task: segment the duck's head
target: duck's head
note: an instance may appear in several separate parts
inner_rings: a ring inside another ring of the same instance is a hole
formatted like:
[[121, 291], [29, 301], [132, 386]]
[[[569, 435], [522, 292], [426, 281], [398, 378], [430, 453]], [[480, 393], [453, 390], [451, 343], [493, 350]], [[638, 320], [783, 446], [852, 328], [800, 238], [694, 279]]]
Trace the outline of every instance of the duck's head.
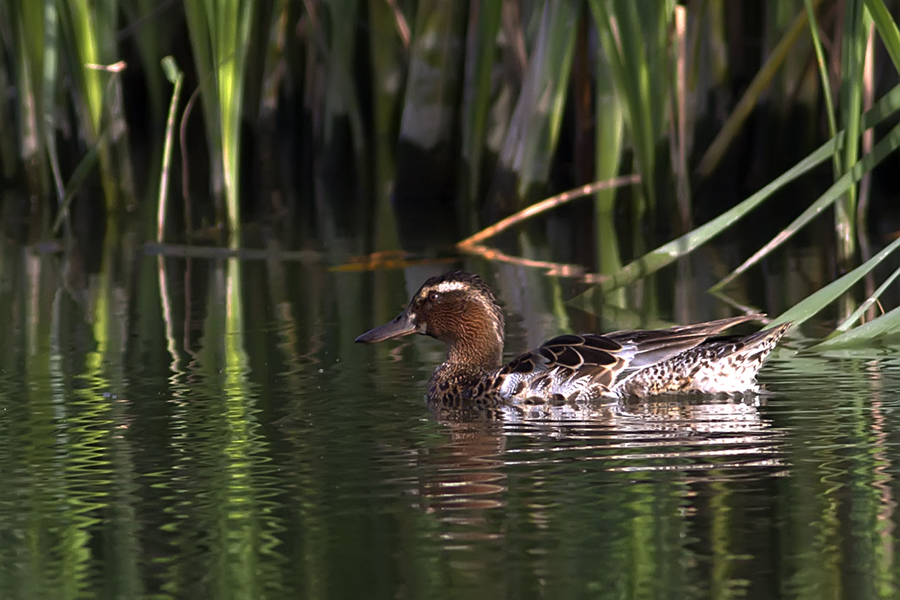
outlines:
[[454, 271], [428, 279], [413, 297], [406, 309], [391, 321], [361, 335], [355, 341], [359, 343], [374, 343], [415, 333], [432, 336], [448, 345], [448, 362], [474, 363], [487, 368], [497, 368], [501, 364], [504, 335], [504, 320], [502, 311], [492, 290], [478, 275], [458, 271]]

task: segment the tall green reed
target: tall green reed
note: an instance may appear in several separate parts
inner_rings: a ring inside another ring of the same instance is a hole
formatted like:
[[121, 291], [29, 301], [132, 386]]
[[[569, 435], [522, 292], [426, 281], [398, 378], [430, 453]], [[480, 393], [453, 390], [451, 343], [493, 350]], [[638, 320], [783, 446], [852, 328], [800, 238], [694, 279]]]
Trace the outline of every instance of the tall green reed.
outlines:
[[121, 68], [119, 50], [116, 43], [118, 28], [118, 2], [114, 0], [100, 0], [96, 2], [58, 2], [62, 38], [67, 50], [60, 54], [68, 58], [68, 71], [74, 81], [75, 91], [72, 97], [79, 119], [79, 128], [86, 146], [98, 148], [100, 171], [108, 215], [113, 216], [123, 207], [132, 207], [135, 202], [128, 130], [125, 119], [122, 85], [119, 75]]
[[240, 246], [240, 128], [243, 104], [249, 38], [253, 22], [253, 2], [246, 0], [194, 0], [184, 5], [203, 101], [207, 135], [211, 160], [211, 186], [215, 198], [224, 198], [229, 234], [229, 247], [236, 248]]
[[[839, 162], [842, 173], [858, 162], [860, 150], [863, 84], [863, 73], [865, 61], [865, 51], [870, 17], [865, 13], [863, 0], [847, 0], [844, 6], [844, 25], [841, 38], [840, 60], [841, 68], [840, 91], [840, 110], [841, 119], [846, 135], [843, 152]], [[837, 240], [837, 258], [843, 266], [847, 267], [856, 250], [856, 208], [858, 200], [858, 191], [856, 185], [851, 185], [846, 193], [835, 205], [835, 225]]]
[[[557, 148], [565, 103], [575, 39], [573, 33], [579, 14], [577, 4], [566, 0], [547, 0], [542, 7], [536, 36], [531, 49], [518, 98], [506, 131], [498, 160], [498, 170], [515, 174], [517, 182], [514, 191], [519, 200], [534, 194], [534, 185], [545, 183], [550, 172], [550, 160]], [[512, 191], [503, 189], [497, 198]]]
[[639, 198], [638, 215], [648, 210], [655, 210], [660, 181], [669, 178], [658, 167], [658, 159], [669, 131], [668, 111], [674, 64], [670, 41], [670, 26], [675, 3], [669, 0], [641, 6], [624, 0], [592, 0], [590, 4], [597, 29], [602, 32], [599, 37], [610, 67], [618, 95], [622, 98], [626, 124], [638, 166], [643, 176], [643, 198]]
[[482, 182], [482, 165], [489, 147], [490, 111], [497, 106], [491, 99], [497, 93], [492, 80], [496, 72], [500, 70], [496, 64], [498, 49], [497, 37], [500, 30], [504, 2], [483, 3], [472, 1], [470, 5], [470, 28], [467, 34], [462, 103], [460, 152], [461, 158], [459, 203], [465, 213], [462, 220], [469, 228], [475, 229], [478, 225], [477, 215], [478, 199]]
[[[602, 180], [614, 177], [619, 171], [621, 163], [624, 143], [625, 102], [622, 96], [617, 94], [609, 54], [605, 52], [599, 52], [596, 58], [595, 91], [595, 179]], [[621, 266], [618, 237], [616, 231], [615, 204], [617, 189], [602, 190], [595, 195], [594, 213], [595, 221], [594, 227], [597, 240], [596, 262], [600, 273], [607, 274], [617, 271]], [[598, 36], [603, 38], [611, 35], [611, 30], [606, 27], [598, 28]], [[613, 40], [605, 39], [601, 47], [608, 48], [613, 46]]]
[[[601, 295], [639, 280], [646, 275], [651, 274], [685, 256], [738, 223], [766, 200], [831, 157], [840, 149], [843, 142], [843, 131], [811, 153], [758, 191], [712, 220], [636, 259], [601, 281], [595, 289], [585, 292], [589, 296]], [[900, 133], [896, 127], [894, 132], [882, 139], [865, 162], [839, 180], [808, 209], [808, 213], [797, 223], [781, 232], [773, 241], [781, 244], [802, 225], [821, 213], [839, 197], [848, 187], [900, 146]], [[869, 128], [888, 120], [900, 112], [900, 85], [885, 95], [863, 118], [863, 127]], [[712, 289], [720, 288], [732, 280], [752, 263], [738, 268]], [[766, 255], [771, 249], [754, 256], [754, 263]]]
[[[46, 158], [48, 117], [45, 111], [49, 104], [45, 102], [45, 58], [53, 49], [44, 49], [55, 37], [53, 23], [48, 23], [45, 14], [56, 10], [52, 4], [46, 7], [44, 2], [7, 2], [2, 6], [4, 22], [12, 25], [8, 32], [13, 38], [15, 64], [14, 71], [18, 77], [13, 83], [19, 91], [17, 98], [18, 131], [16, 136], [10, 136], [6, 139], [19, 139], [17, 154], [21, 159], [30, 188], [40, 193], [48, 193], [47, 164]], [[11, 162], [7, 157], [5, 170], [8, 176], [12, 173]], [[52, 98], [53, 88], [46, 90]]]

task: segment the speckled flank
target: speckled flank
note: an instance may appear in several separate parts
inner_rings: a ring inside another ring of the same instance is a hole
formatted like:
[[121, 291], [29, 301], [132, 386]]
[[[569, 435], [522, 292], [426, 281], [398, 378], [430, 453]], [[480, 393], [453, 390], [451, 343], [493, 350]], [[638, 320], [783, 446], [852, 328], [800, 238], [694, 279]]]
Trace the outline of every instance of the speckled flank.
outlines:
[[703, 393], [734, 393], [753, 390], [755, 386], [755, 377], [768, 355], [788, 329], [790, 324], [786, 324], [777, 328], [742, 338], [713, 339], [666, 361], [641, 369], [617, 384], [612, 390], [615, 395], [621, 397], [636, 397], [670, 393], [698, 392]]

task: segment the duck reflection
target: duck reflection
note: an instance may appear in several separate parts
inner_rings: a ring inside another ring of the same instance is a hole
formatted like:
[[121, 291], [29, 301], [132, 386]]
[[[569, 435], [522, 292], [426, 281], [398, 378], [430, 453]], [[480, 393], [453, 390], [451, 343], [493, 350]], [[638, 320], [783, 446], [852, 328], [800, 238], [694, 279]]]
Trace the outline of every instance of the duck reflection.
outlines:
[[459, 525], [479, 524], [477, 528], [442, 531], [443, 538], [452, 539], [474, 535], [494, 537], [484, 525], [487, 510], [504, 506], [510, 470], [521, 464], [569, 465], [588, 460], [596, 472], [667, 472], [667, 477], [683, 475], [684, 480], [697, 481], [741, 477], [761, 468], [783, 470], [779, 449], [782, 435], [760, 411], [766, 397], [756, 394], [713, 397], [706, 395], [661, 396], [648, 399], [625, 399], [611, 403], [558, 403], [522, 404], [458, 409], [432, 404], [430, 408], [437, 421], [447, 429], [444, 443], [419, 455], [421, 504], [431, 513], [440, 513], [443, 520]]
[[627, 398], [612, 402], [566, 402], [538, 401], [531, 403], [500, 404], [460, 408], [430, 402], [429, 409], [441, 424], [486, 422], [499, 423], [525, 423], [559, 425], [586, 425], [648, 430], [715, 433], [769, 428], [769, 423], [762, 418], [758, 409], [765, 404], [765, 396], [755, 393], [749, 394], [715, 396], [696, 394], [661, 395], [644, 398]]
[[497, 508], [503, 506], [502, 493], [506, 491], [506, 475], [502, 470], [506, 439], [501, 422], [490, 422], [446, 421], [447, 435], [446, 442], [421, 454], [420, 463], [425, 466], [427, 475], [420, 488], [424, 508], [429, 512], [446, 512], [464, 509], [484, 509]]

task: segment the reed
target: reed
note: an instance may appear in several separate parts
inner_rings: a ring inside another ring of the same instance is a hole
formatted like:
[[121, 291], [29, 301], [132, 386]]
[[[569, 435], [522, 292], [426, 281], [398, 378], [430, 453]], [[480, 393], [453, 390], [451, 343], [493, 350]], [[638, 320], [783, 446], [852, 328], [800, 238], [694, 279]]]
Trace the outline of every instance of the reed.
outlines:
[[[792, 321], [799, 325], [836, 300], [858, 282], [868, 273], [900, 248], [900, 238], [886, 247], [865, 263], [802, 300], [781, 315], [769, 325], [773, 327], [785, 322]], [[897, 318], [893, 314], [890, 319]], [[842, 331], [847, 331], [845, 326]], [[880, 320], [876, 319], [871, 322]]]
[[[125, 119], [122, 83], [119, 75], [126, 66], [121, 63], [116, 43], [118, 27], [118, 2], [114, 0], [101, 0], [97, 2], [64, 2], [59, 4], [60, 29], [66, 48], [60, 55], [68, 59], [68, 73], [73, 79], [76, 91], [73, 100], [79, 119], [79, 129], [84, 142], [89, 148], [98, 148], [101, 181], [108, 215], [114, 216], [123, 208], [133, 206], [135, 202], [128, 130]], [[104, 130], [109, 136], [101, 135]]]
[[[612, 64], [608, 52], [602, 52], [597, 55], [595, 71], [595, 171], [594, 178], [600, 180], [608, 179], [619, 173], [624, 147], [625, 102], [621, 95], [617, 93], [612, 72]], [[595, 220], [595, 233], [597, 240], [596, 261], [600, 274], [610, 274], [622, 267], [619, 249], [619, 243], [615, 225], [615, 204], [617, 189], [600, 190], [595, 196], [594, 216]], [[597, 32], [603, 48], [612, 48], [615, 41], [607, 38], [613, 34], [609, 27], [600, 27]]]
[[555, 153], [559, 138], [576, 36], [572, 35], [578, 18], [577, 4], [566, 0], [549, 0], [544, 3], [540, 12], [538, 27], [519, 93], [499, 154], [498, 170], [515, 174], [517, 183], [514, 188], [497, 190], [503, 196], [513, 192], [519, 200], [535, 195], [535, 185], [546, 183], [550, 170], [550, 158]]
[[[846, 135], [840, 162], [842, 174], [859, 160], [859, 148], [862, 132], [861, 126], [863, 73], [868, 25], [862, 0], [848, 0], [844, 6], [844, 24], [841, 40], [840, 116]], [[837, 258], [841, 265], [846, 267], [850, 262], [856, 250], [856, 208], [858, 200], [858, 191], [855, 184], [848, 187], [846, 193], [835, 203], [835, 227], [837, 239]]]
[[639, 7], [635, 3], [622, 0], [595, 0], [590, 3], [603, 50], [608, 60], [616, 90], [623, 103], [626, 123], [638, 166], [642, 174], [643, 188], [648, 210], [655, 211], [660, 181], [669, 178], [657, 169], [658, 156], [669, 131], [668, 108], [675, 64], [669, 40], [675, 2], [669, 0]]
[[[790, 24], [765, 60], [763, 64], [717, 133], [714, 140], [705, 151], [696, 168], [697, 173], [702, 179], [711, 176], [746, 123], [752, 112], [757, 106], [761, 97], [771, 86], [777, 73], [781, 69], [798, 40], [805, 31], [807, 14], [801, 11]], [[813, 9], [817, 3], [821, 0], [813, 0]]]
[[[808, 173], [818, 165], [833, 156], [843, 143], [843, 130], [836, 136], [748, 198], [709, 222], [638, 258], [602, 280], [596, 289], [585, 293], [586, 297], [603, 294], [634, 282], [647, 275], [653, 273], [690, 253], [739, 222], [762, 203], [791, 182]], [[807, 210], [795, 223], [784, 230], [772, 241], [776, 243], [753, 257], [754, 263], [770, 252], [772, 248], [783, 242], [801, 226], [819, 214], [832, 203], [851, 185], [897, 148], [900, 143], [900, 130], [896, 126], [863, 161], [840, 179]], [[872, 109], [863, 115], [862, 124], [866, 129], [891, 118], [900, 111], [900, 85], [885, 95]], [[723, 287], [746, 269], [747, 265], [739, 268], [714, 287], [716, 289]]]
[[221, 2], [206, 0], [185, 3], [185, 11], [203, 97], [212, 170], [212, 187], [215, 198], [224, 198], [229, 234], [229, 247], [236, 248], [240, 246], [240, 129], [244, 92], [243, 84], [246, 77], [246, 60], [254, 14], [253, 3], [248, 0], [229, 0]]
[[[48, 116], [45, 111], [51, 104], [45, 101], [45, 88], [51, 97], [54, 89], [45, 87], [45, 83], [52, 85], [56, 82], [52, 75], [45, 80], [45, 55], [54, 52], [52, 48], [45, 50], [45, 45], [55, 37], [52, 28], [48, 30], [44, 17], [45, 8], [41, 2], [9, 2], [2, 7], [5, 22], [14, 24], [11, 31], [17, 59], [14, 84], [19, 91], [17, 106], [18, 136], [4, 136], [4, 139], [19, 139], [18, 155], [26, 172], [26, 178], [37, 193], [49, 193], [46, 156], [47, 146], [46, 127]], [[9, 176], [13, 170], [11, 151], [7, 150], [0, 158], [5, 158], [3, 171]]]
[[460, 176], [461, 183], [459, 195], [465, 213], [461, 220], [474, 230], [478, 228], [477, 208], [482, 184], [481, 167], [485, 154], [490, 150], [488, 138], [490, 127], [491, 96], [494, 92], [492, 80], [496, 70], [497, 36], [501, 26], [503, 2], [490, 2], [486, 3], [472, 2], [470, 10], [474, 12], [467, 36], [464, 80], [463, 85], [460, 155], [461, 159]]
[[167, 57], [161, 62], [167, 78], [173, 85], [173, 89], [168, 114], [160, 174], [159, 191], [157, 203], [157, 242], [163, 243], [165, 231], [165, 222], [167, 214], [169, 174], [171, 169], [171, 160], [174, 138], [177, 109], [179, 103], [183, 81], [183, 74], [171, 57]]

